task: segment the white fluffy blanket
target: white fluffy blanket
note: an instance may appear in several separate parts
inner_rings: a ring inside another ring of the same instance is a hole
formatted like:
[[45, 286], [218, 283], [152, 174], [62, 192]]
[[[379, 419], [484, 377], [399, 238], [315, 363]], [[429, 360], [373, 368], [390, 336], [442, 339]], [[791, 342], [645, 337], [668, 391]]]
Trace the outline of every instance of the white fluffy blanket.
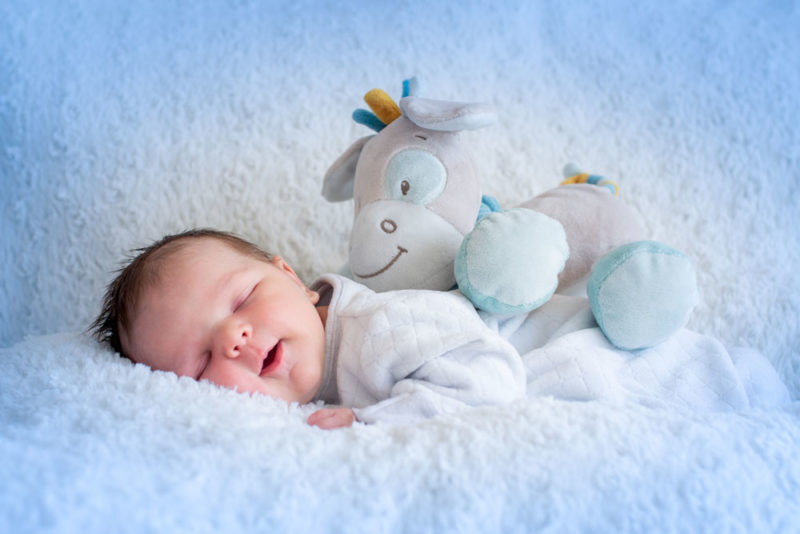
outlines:
[[311, 408], [243, 395], [131, 365], [80, 334], [96, 313], [104, 286], [127, 252], [169, 232], [202, 225], [235, 231], [286, 257], [307, 281], [344, 263], [352, 206], [327, 204], [318, 193], [328, 165], [366, 129], [349, 120], [365, 91], [380, 86], [397, 98], [403, 77], [419, 75], [426, 97], [494, 102], [502, 120], [491, 128], [469, 133], [486, 191], [510, 205], [556, 185], [567, 160], [618, 180], [625, 198], [646, 217], [650, 235], [684, 251], [696, 261], [702, 297], [688, 327], [732, 345], [755, 347], [771, 361], [794, 399], [800, 398], [800, 125], [799, 7], [793, 2], [559, 2], [316, 2], [312, 0], [172, 3], [44, 0], [0, 3], [0, 347], [0, 441], [0, 532], [503, 532], [800, 531], [800, 405], [796, 400], [778, 408], [745, 407], [719, 412], [600, 400], [578, 402], [545, 397], [401, 427], [362, 426], [329, 433], [304, 425]]

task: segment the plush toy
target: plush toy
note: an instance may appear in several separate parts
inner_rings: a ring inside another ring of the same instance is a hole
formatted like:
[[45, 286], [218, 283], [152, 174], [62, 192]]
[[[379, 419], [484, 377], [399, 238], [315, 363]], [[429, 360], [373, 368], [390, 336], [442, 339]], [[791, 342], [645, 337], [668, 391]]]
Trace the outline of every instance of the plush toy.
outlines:
[[418, 97], [417, 79], [405, 80], [399, 105], [378, 88], [367, 93], [365, 99], [372, 111], [355, 110], [353, 119], [377, 132], [359, 139], [333, 163], [324, 178], [322, 195], [331, 202], [354, 199], [354, 220], [349, 247], [349, 275], [376, 291], [411, 288], [449, 290], [456, 286], [477, 308], [496, 313], [513, 314], [531, 311], [548, 301], [556, 291], [567, 293], [585, 292], [599, 326], [614, 346], [627, 349], [647, 348], [662, 341], [687, 322], [697, 296], [695, 275], [689, 258], [668, 246], [643, 239], [643, 230], [635, 212], [619, 200], [615, 183], [567, 165], [563, 184], [512, 209], [502, 211], [494, 199], [483, 195], [469, 147], [462, 141], [460, 132], [485, 127], [496, 121], [496, 111], [487, 104], [441, 101]]

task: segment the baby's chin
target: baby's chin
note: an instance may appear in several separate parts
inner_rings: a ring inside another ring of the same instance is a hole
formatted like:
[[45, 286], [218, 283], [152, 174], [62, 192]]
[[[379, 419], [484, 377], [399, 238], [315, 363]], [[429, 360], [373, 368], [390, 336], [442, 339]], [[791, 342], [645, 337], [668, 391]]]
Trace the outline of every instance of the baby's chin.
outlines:
[[260, 390], [251, 392], [252, 393], [261, 394], [277, 400], [285, 401], [290, 404], [293, 403], [297, 403], [303, 405], [311, 402], [317, 392], [310, 393], [302, 392], [304, 393], [296, 392], [277, 392], [273, 390], [267, 391]]
[[305, 404], [310, 402], [314, 399], [322, 385], [323, 376], [323, 372], [322, 368], [318, 369], [309, 366], [301, 369], [294, 368], [290, 375], [295, 388], [296, 398], [291, 402], [297, 402], [301, 404]]
[[275, 384], [261, 384], [260, 387], [252, 388], [251, 393], [256, 393], [261, 394], [290, 403], [306, 404], [312, 401], [316, 395], [321, 385], [321, 376], [315, 380], [310, 380], [307, 382], [293, 382], [292, 387], [287, 387], [283, 384], [277, 387]]

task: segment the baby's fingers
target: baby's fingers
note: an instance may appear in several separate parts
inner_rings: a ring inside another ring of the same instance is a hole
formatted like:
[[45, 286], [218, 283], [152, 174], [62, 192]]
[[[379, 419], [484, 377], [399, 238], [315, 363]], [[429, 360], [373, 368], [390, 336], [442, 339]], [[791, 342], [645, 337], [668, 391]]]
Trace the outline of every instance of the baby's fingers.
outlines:
[[316, 411], [308, 417], [308, 424], [324, 429], [332, 429], [352, 426], [356, 419], [354, 412], [348, 408], [327, 408]]

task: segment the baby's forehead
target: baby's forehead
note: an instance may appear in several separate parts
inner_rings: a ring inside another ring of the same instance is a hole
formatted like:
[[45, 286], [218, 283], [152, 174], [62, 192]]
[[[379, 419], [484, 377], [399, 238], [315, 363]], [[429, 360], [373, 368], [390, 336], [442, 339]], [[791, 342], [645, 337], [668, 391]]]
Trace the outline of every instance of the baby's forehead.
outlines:
[[225, 286], [223, 282], [245, 272], [265, 266], [275, 269], [271, 258], [254, 246], [249, 246], [245, 243], [241, 247], [234, 243], [212, 237], [193, 238], [160, 259], [161, 264], [154, 269], [156, 273], [152, 278], [152, 283], [144, 287], [143, 293], [154, 291], [180, 293], [192, 290], [193, 285], [205, 285], [210, 281], [217, 280], [220, 286]]
[[[169, 267], [184, 264], [191, 264], [207, 258], [211, 259], [223, 257], [244, 259], [253, 257], [234, 245], [218, 238], [206, 236], [202, 237], [188, 237], [174, 243], [171, 249], [165, 250], [161, 258], [157, 259], [165, 267]], [[203, 261], [198, 263], [202, 265]]]
[[154, 265], [154, 270], [157, 274], [153, 279], [154, 285], [161, 283], [175, 283], [174, 276], [187, 276], [193, 273], [202, 273], [208, 271], [217, 271], [224, 270], [227, 266], [239, 263], [245, 260], [247, 256], [227, 243], [213, 238], [188, 238], [186, 243], [181, 243], [171, 251], [166, 251], [161, 258], [156, 259], [157, 265]]
[[170, 318], [177, 318], [191, 311], [191, 306], [201, 304], [203, 298], [210, 299], [224, 286], [225, 281], [244, 269], [246, 265], [247, 255], [224, 243], [217, 240], [204, 238], [194, 238], [170, 251], [166, 251], [161, 257], [153, 258], [154, 263], [151, 267], [151, 272], [141, 286], [139, 293], [131, 310], [130, 329], [138, 338], [142, 331], [159, 330], [159, 325], [148, 320], [154, 316], [165, 321]]
[[215, 244], [204, 238], [202, 244], [200, 238], [187, 238], [181, 243], [171, 243], [151, 256], [147, 265], [142, 270], [133, 298], [128, 305], [128, 313], [131, 323], [135, 322], [142, 312], [148, 309], [157, 295], [177, 294], [188, 289], [199, 280], [212, 275], [213, 260], [227, 255], [224, 243]]
[[202, 254], [211, 251], [227, 251], [234, 254], [242, 254], [233, 245], [219, 238], [208, 236], [200, 237], [188, 237], [178, 240], [173, 243], [173, 251], [166, 251], [166, 257], [170, 257], [179, 258], [194, 254]]

